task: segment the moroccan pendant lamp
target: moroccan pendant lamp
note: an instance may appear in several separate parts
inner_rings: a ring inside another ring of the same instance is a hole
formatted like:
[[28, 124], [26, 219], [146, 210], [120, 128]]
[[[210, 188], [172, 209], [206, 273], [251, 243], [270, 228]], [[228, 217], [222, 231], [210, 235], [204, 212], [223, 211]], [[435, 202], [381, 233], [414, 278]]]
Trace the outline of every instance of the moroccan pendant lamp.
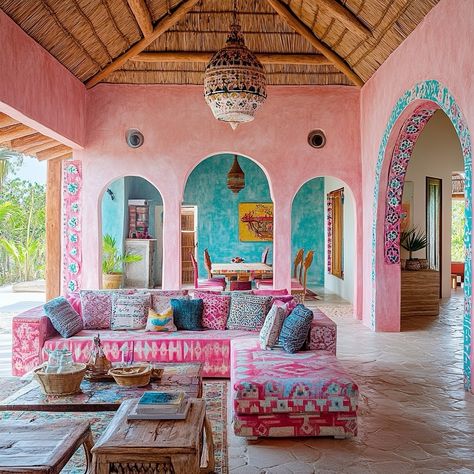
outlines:
[[205, 70], [204, 87], [205, 100], [211, 109], [216, 119], [229, 123], [234, 131], [240, 123], [252, 121], [255, 113], [266, 99], [266, 79], [263, 67], [257, 58], [246, 46], [236, 16], [236, 6], [234, 2], [234, 20], [225, 47], [214, 54]]
[[234, 155], [234, 159], [233, 164], [227, 175], [227, 186], [232, 192], [236, 194], [245, 187], [245, 177], [244, 173], [239, 164], [238, 160], [237, 155]]

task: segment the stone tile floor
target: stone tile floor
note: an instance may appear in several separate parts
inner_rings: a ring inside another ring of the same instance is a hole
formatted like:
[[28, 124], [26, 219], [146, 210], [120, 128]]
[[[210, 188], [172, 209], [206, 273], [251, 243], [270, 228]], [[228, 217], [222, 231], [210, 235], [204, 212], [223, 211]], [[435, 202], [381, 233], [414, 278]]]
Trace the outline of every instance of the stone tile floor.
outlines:
[[307, 301], [308, 306], [317, 305], [338, 323], [338, 357], [359, 385], [361, 394], [359, 417], [359, 435], [351, 440], [337, 440], [326, 438], [261, 439], [249, 442], [233, 435], [229, 419], [228, 441], [229, 445], [229, 469], [231, 474], [278, 473], [361, 473], [469, 473], [474, 473], [474, 395], [464, 392], [462, 382], [462, 321], [463, 299], [462, 290], [457, 290], [450, 299], [442, 300], [440, 317], [417, 317], [403, 322], [402, 333], [374, 333], [352, 318], [350, 305], [336, 299], [323, 297], [321, 301]]

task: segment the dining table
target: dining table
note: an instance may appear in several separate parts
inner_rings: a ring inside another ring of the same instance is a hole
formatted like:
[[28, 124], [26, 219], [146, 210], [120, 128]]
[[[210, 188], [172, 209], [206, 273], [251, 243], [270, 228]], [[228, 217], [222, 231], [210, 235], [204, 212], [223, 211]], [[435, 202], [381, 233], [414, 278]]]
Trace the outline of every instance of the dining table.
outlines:
[[227, 277], [238, 276], [236, 277], [244, 276], [248, 276], [250, 280], [250, 278], [257, 276], [268, 275], [271, 277], [272, 273], [272, 266], [261, 262], [249, 263], [242, 262], [240, 263], [212, 263], [211, 268], [211, 273], [214, 275], [223, 275]]

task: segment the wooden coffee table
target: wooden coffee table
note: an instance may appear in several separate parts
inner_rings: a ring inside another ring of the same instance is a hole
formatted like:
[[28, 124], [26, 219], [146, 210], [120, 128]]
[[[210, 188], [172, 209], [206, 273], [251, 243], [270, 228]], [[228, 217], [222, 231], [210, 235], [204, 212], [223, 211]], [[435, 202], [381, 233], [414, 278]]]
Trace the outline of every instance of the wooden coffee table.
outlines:
[[167, 472], [173, 472], [177, 474], [191, 474], [212, 472], [214, 468], [214, 455], [212, 433], [210, 425], [206, 417], [205, 401], [194, 399], [191, 403], [186, 420], [127, 420], [127, 414], [136, 406], [137, 400], [128, 400], [123, 402], [106, 430], [97, 442], [92, 450], [93, 458], [93, 471], [97, 474], [103, 474], [111, 472], [138, 472], [142, 473]]
[[86, 456], [88, 472], [91, 466], [91, 449], [93, 445], [93, 440], [89, 423], [68, 420], [59, 422], [49, 423], [18, 421], [0, 421], [0, 473], [43, 473], [52, 474], [59, 473], [79, 447], [83, 444]]
[[81, 392], [77, 394], [68, 396], [53, 396], [43, 394], [38, 383], [34, 381], [19, 390], [9, 397], [0, 402], [0, 411], [36, 411], [71, 412], [116, 411], [124, 400], [139, 398], [143, 392], [153, 390], [166, 391], [183, 390], [190, 398], [200, 398], [202, 394], [202, 363], [155, 363], [153, 368], [164, 368], [161, 378], [144, 387], [122, 387], [113, 382], [92, 382], [85, 380], [81, 383]]

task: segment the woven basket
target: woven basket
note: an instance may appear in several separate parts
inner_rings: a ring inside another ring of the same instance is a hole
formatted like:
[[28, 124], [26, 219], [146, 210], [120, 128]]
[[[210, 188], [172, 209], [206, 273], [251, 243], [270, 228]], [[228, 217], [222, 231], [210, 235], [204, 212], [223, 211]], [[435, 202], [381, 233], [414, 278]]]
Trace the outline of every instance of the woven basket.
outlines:
[[127, 367], [119, 368], [114, 368], [109, 370], [108, 374], [112, 376], [118, 385], [122, 386], [131, 387], [140, 387], [148, 385], [150, 382], [152, 370], [150, 365], [138, 365], [136, 366]]
[[62, 396], [71, 395], [80, 392], [80, 385], [84, 377], [86, 370], [86, 364], [80, 363], [76, 363], [74, 366], [74, 371], [63, 373], [46, 373], [45, 370], [46, 366], [43, 365], [33, 370], [34, 376], [39, 383], [44, 393], [48, 395], [55, 395]]

